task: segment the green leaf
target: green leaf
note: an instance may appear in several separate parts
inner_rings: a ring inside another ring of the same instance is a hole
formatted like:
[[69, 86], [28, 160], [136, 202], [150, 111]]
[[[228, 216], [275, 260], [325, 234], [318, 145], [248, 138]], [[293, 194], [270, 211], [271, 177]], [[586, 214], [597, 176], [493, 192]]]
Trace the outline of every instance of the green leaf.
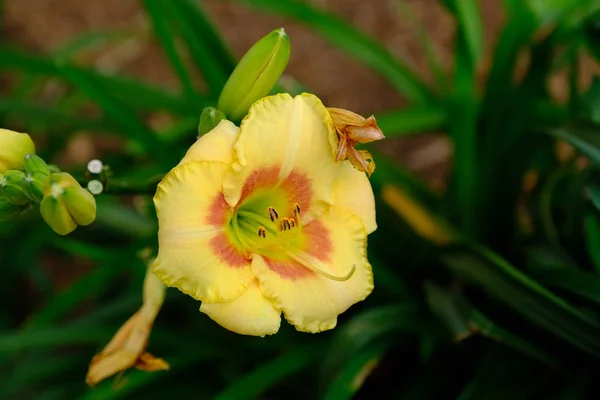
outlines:
[[569, 128], [554, 128], [546, 130], [545, 132], [572, 145], [577, 150], [589, 158], [591, 162], [600, 167], [600, 133], [598, 130], [580, 127], [571, 127]]
[[596, 214], [597, 213], [588, 213], [585, 218], [585, 224], [586, 230], [585, 235], [586, 243], [589, 255], [597, 272], [600, 273], [600, 220]]
[[463, 340], [472, 334], [469, 318], [471, 311], [470, 305], [457, 293], [450, 290], [444, 289], [437, 285], [427, 281], [424, 286], [426, 299], [432, 312], [440, 318], [453, 335], [455, 340]]
[[[115, 126], [112, 122], [102, 119], [94, 119], [81, 117], [57, 110], [57, 109], [46, 106], [38, 105], [27, 102], [17, 101], [5, 99], [0, 99], [0, 112], [6, 113], [10, 115], [17, 115], [23, 117], [28, 125], [44, 126], [49, 129], [55, 130], [60, 127], [72, 130], [91, 130], [95, 132], [115, 132]], [[40, 135], [44, 133], [36, 129], [36, 135]]]
[[0, 334], [0, 354], [15, 354], [21, 351], [31, 349], [51, 348], [59, 346], [88, 345], [88, 344], [97, 345], [101, 343], [112, 336], [116, 330], [116, 326], [104, 326], [91, 329], [87, 326], [71, 325], [72, 326], [52, 327], [27, 331], [13, 331]]
[[557, 268], [541, 270], [533, 276], [542, 284], [548, 286], [562, 289], [592, 301], [600, 305], [600, 276], [568, 267], [559, 269]]
[[295, 348], [270, 361], [266, 362], [247, 375], [243, 376], [235, 382], [228, 388], [213, 398], [216, 400], [234, 400], [243, 399], [248, 400], [260, 398], [267, 390], [282, 380], [306, 368], [310, 365], [315, 363], [321, 354], [321, 350], [319, 346], [296, 346]]
[[196, 37], [203, 39], [204, 43], [208, 48], [212, 57], [218, 64], [227, 77], [228, 77], [236, 65], [236, 61], [213, 23], [204, 10], [199, 1], [187, 0], [177, 1], [177, 7], [179, 7], [189, 22], [190, 27], [195, 30]]
[[165, 14], [165, 2], [153, 0], [143, 0], [143, 4], [152, 22], [156, 35], [161, 43], [164, 50], [175, 72], [178, 76], [184, 92], [189, 99], [195, 98], [195, 92], [191, 78], [181, 57], [177, 50], [175, 40], [175, 36], [170, 32]]
[[411, 28], [416, 35], [422, 49], [429, 68], [435, 78], [436, 85], [439, 92], [444, 92], [448, 84], [443, 66], [439, 56], [436, 52], [434, 42], [431, 37], [427, 32], [427, 28], [422, 23], [419, 18], [415, 13], [409, 2], [401, 0], [397, 2], [400, 11], [405, 21], [410, 24]]
[[78, 253], [103, 262], [88, 273], [72, 283], [66, 288], [59, 292], [38, 311], [30, 316], [24, 326], [25, 330], [37, 329], [48, 326], [52, 323], [57, 321], [78, 306], [85, 300], [96, 295], [108, 287], [110, 282], [123, 270], [119, 267], [123, 264], [131, 264], [132, 253], [127, 259], [123, 251], [109, 251], [105, 248], [79, 243], [71, 240], [60, 238], [55, 241], [55, 245], [76, 254]]
[[37, 352], [29, 356], [20, 358], [17, 366], [13, 369], [3, 385], [0, 386], [0, 395], [3, 398], [17, 398], [18, 391], [25, 391], [29, 390], [40, 382], [53, 382], [60, 381], [62, 376], [73, 374], [86, 363], [85, 355], [80, 353], [54, 355]]
[[377, 115], [376, 119], [379, 127], [388, 138], [395, 137], [400, 137], [423, 132], [432, 132], [441, 131], [444, 127], [447, 121], [447, 114], [445, 109], [439, 106], [432, 104], [416, 105], [406, 108]]
[[567, 20], [570, 14], [581, 14], [582, 10], [590, 9], [590, 6], [594, 7], [595, 0], [526, 0], [522, 2], [527, 5], [536, 16], [542, 24], [548, 24], [557, 22]]
[[[164, 144], [157, 137], [154, 132], [147, 127], [138, 117], [135, 112], [129, 105], [119, 100], [104, 88], [84, 73], [78, 69], [65, 64], [56, 65], [60, 74], [66, 79], [76, 85], [79, 89], [85, 93], [100, 106], [111, 120], [116, 124], [133, 139], [149, 153], [156, 154], [158, 158], [164, 159], [168, 150], [164, 149]], [[152, 151], [157, 149], [163, 149], [160, 151]]]
[[341, 400], [353, 398], [368, 377], [377, 365], [386, 352], [389, 346], [383, 343], [377, 343], [359, 352], [353, 357], [349, 361], [340, 372], [339, 377], [330, 383], [322, 399], [325, 400]]
[[559, 364], [550, 354], [528, 341], [513, 334], [497, 325], [469, 303], [455, 287], [447, 289], [431, 283], [426, 283], [425, 289], [428, 302], [433, 312], [437, 314], [453, 333], [456, 341], [461, 341], [474, 334], [479, 334], [538, 360], [547, 365], [557, 370], [559, 369]]
[[477, 0], [453, 0], [455, 10], [458, 21], [458, 26], [461, 36], [462, 36], [471, 59], [471, 63], [473, 66], [477, 66], [483, 55], [483, 42], [484, 36], [481, 15]]
[[[176, 27], [189, 50], [190, 56], [206, 81], [209, 88], [209, 96], [212, 98], [217, 98], [225, 84], [230, 71], [224, 69], [220, 60], [213, 55], [213, 49], [209, 43], [210, 39], [217, 35], [206, 36], [202, 36], [196, 25], [203, 26], [206, 19], [197, 17], [202, 14], [199, 10], [199, 5], [195, 6], [186, 0], [178, 1], [162, 2], [166, 15], [178, 23], [174, 25]], [[192, 12], [193, 7], [198, 7], [198, 12]]]
[[532, 343], [500, 327], [476, 309], [472, 309], [470, 317], [471, 323], [478, 328], [480, 334], [508, 347], [512, 348], [537, 360], [551, 367], [556, 370], [560, 370], [561, 366], [551, 354]]
[[97, 198], [97, 214], [95, 224], [101, 224], [116, 231], [135, 237], [148, 237], [156, 234], [157, 222], [150, 218], [137, 212], [131, 208], [126, 206], [106, 197]]
[[490, 251], [471, 243], [472, 253], [464, 251], [450, 251], [441, 258], [453, 273], [477, 285], [491, 296], [495, 298], [529, 319], [530, 321], [569, 343], [573, 346], [596, 356], [600, 356], [600, 327], [597, 321], [582, 313], [501, 258]]
[[587, 91], [583, 96], [583, 99], [588, 109], [587, 111], [589, 115], [590, 120], [596, 124], [600, 124], [600, 77], [595, 76], [592, 81], [592, 82]]
[[[596, 61], [600, 61], [600, 42], [598, 39], [600, 36], [600, 13], [592, 16], [585, 23], [584, 29], [585, 35], [585, 43], [589, 54], [594, 57]], [[600, 119], [600, 111], [595, 115]]]
[[486, 83], [484, 108], [494, 115], [499, 122], [506, 117], [505, 108], [515, 101], [514, 97], [508, 96], [514, 86], [514, 71], [520, 51], [525, 44], [530, 44], [532, 37], [538, 26], [535, 16], [531, 12], [524, 4], [522, 0], [512, 1], [509, 13], [510, 17], [499, 36], [497, 40], [493, 55], [493, 63]]
[[[146, 109], [159, 109], [174, 112], [180, 114], [197, 114], [205, 106], [210, 105], [205, 101], [198, 101], [198, 104], [190, 104], [183, 99], [177, 97], [163, 89], [157, 88], [145, 83], [140, 82], [130, 77], [116, 76], [109, 76], [93, 70], [71, 66], [70, 68], [76, 70], [108, 91], [133, 108]], [[29, 74], [60, 77], [61, 73], [51, 58], [29, 54], [23, 51], [0, 45], [0, 70], [15, 69]]]
[[398, 304], [374, 307], [354, 316], [351, 320], [338, 328], [323, 359], [321, 380], [326, 383], [332, 381], [353, 358], [365, 351], [369, 351], [369, 346], [375, 342], [388, 344], [396, 341], [399, 334], [421, 334], [437, 327], [436, 321], [431, 314], [411, 302], [404, 302]]
[[593, 171], [591, 175], [587, 186], [587, 190], [593, 205], [600, 211], [600, 173]]
[[417, 103], [426, 103], [431, 97], [431, 92], [412, 70], [398, 60], [380, 44], [335, 16], [306, 4], [293, 0], [238, 0], [269, 12], [275, 13], [301, 21], [313, 29], [333, 44], [381, 74], [394, 87], [411, 101]]
[[125, 32], [113, 30], [108, 31], [94, 31], [85, 33], [54, 50], [52, 54], [55, 59], [62, 60], [68, 60], [78, 53], [84, 50], [87, 50], [102, 46], [114, 41], [127, 38]]
[[[447, 123], [447, 131], [453, 141], [454, 155], [454, 165], [450, 185], [450, 189], [453, 212], [460, 221], [460, 226], [467, 235], [475, 235], [479, 233], [478, 225], [482, 220], [477, 216], [481, 212], [479, 208], [479, 188], [478, 181], [481, 171], [479, 167], [480, 161], [478, 148], [480, 143], [478, 128], [480, 102], [477, 96], [476, 84], [477, 78], [476, 74], [477, 66], [474, 54], [470, 54], [469, 41], [470, 32], [463, 31], [463, 35], [457, 37], [455, 47], [455, 60], [454, 89], [449, 95], [447, 101], [448, 115], [452, 116]], [[468, 13], [468, 8], [475, 7], [470, 0], [460, 1], [452, 3], [458, 8], [464, 8], [464, 12]], [[461, 20], [461, 29], [469, 29], [462, 25], [467, 22]]]

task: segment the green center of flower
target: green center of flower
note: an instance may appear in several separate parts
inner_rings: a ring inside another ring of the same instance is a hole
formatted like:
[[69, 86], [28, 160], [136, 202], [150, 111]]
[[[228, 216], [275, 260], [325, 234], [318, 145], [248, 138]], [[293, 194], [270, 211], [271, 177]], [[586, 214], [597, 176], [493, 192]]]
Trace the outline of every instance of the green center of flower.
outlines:
[[303, 232], [300, 216], [301, 210], [299, 205], [290, 198], [286, 191], [280, 188], [258, 189], [240, 205], [233, 214], [227, 226], [228, 235], [231, 241], [249, 258], [251, 254], [259, 254], [271, 260], [292, 260], [305, 268], [329, 279], [340, 281], [346, 281], [352, 276], [356, 268], [353, 264], [348, 273], [342, 276], [334, 275], [326, 271], [325, 265], [315, 257], [308, 254], [305, 250], [307, 243], [307, 237]]
[[245, 200], [234, 213], [228, 225], [228, 233], [233, 242], [247, 254], [256, 253], [273, 258], [279, 258], [290, 252], [294, 252], [302, 248], [306, 238], [301, 234], [302, 230], [300, 218], [300, 207], [282, 189], [276, 188], [258, 190]]

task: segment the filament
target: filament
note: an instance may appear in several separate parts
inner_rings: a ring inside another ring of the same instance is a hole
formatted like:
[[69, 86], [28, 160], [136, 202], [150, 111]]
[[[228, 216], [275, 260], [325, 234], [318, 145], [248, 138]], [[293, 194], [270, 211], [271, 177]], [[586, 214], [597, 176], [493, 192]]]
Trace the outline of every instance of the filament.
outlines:
[[349, 280], [353, 275], [356, 270], [356, 266], [357, 265], [353, 264], [350, 270], [347, 274], [343, 276], [339, 276], [331, 274], [316, 266], [306, 260], [306, 258], [302, 256], [294, 254], [289, 254], [290, 257], [303, 266], [308, 269], [324, 277], [332, 280], [341, 282]]

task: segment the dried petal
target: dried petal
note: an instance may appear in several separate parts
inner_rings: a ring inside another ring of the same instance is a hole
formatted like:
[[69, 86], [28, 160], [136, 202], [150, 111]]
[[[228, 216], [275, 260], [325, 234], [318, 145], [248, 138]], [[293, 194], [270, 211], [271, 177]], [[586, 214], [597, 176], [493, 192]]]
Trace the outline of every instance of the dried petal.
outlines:
[[374, 171], [376, 166], [372, 156], [367, 150], [357, 150], [352, 147], [350, 147], [347, 154], [348, 159], [356, 170], [363, 172], [366, 172], [370, 176]]
[[359, 143], [367, 143], [383, 139], [385, 137], [382, 132], [377, 125], [376, 121], [373, 115], [369, 117], [369, 118], [365, 120], [364, 124], [360, 126], [355, 126], [351, 125], [346, 127], [348, 134], [348, 138], [353, 141]]
[[378, 127], [374, 116], [370, 116], [369, 118], [365, 118], [351, 111], [337, 108], [327, 108], [338, 133], [341, 137], [345, 136], [350, 140], [356, 143], [368, 143], [385, 138], [382, 132]]
[[336, 153], [336, 162], [339, 161], [343, 161], [346, 157], [348, 150], [348, 142], [347, 137], [343, 136], [339, 138], [339, 140], [338, 147]]
[[117, 373], [133, 367], [148, 371], [164, 370], [169, 368], [168, 363], [145, 352], [152, 326], [163, 302], [164, 298], [165, 285], [156, 278], [149, 268], [145, 276], [143, 295], [144, 300], [142, 306], [117, 332], [113, 338], [100, 354], [96, 355], [91, 361], [86, 379], [86, 383], [91, 386]]
[[340, 126], [342, 127], [348, 125], [361, 125], [365, 120], [365, 118], [358, 114], [348, 110], [339, 108], [329, 107], [327, 109], [336, 127]]
[[365, 118], [353, 112], [347, 110], [336, 108], [327, 108], [335, 127], [339, 140], [338, 147], [336, 151], [336, 161], [342, 161], [347, 158], [358, 171], [366, 172], [371, 175], [375, 168], [375, 164], [369, 152], [365, 150], [358, 150], [354, 148], [357, 144], [373, 142], [384, 138], [384, 135], [378, 126], [374, 117]]

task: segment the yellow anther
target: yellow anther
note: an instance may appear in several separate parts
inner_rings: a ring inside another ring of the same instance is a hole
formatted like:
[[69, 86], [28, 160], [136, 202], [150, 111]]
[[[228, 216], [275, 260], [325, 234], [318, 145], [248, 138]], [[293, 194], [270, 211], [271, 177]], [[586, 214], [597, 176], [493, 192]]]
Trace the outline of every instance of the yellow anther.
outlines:
[[290, 217], [289, 221], [291, 228], [294, 228], [296, 226], [296, 222], [295, 219], [291, 218]]
[[273, 222], [279, 218], [279, 216], [275, 209], [272, 207], [268, 207], [268, 210], [269, 216], [272, 222]]
[[298, 203], [295, 203], [294, 208], [294, 213], [296, 216], [297, 218], [300, 214], [300, 207]]
[[258, 236], [264, 238], [266, 238], [266, 228], [262, 226], [260, 226], [258, 230]]

